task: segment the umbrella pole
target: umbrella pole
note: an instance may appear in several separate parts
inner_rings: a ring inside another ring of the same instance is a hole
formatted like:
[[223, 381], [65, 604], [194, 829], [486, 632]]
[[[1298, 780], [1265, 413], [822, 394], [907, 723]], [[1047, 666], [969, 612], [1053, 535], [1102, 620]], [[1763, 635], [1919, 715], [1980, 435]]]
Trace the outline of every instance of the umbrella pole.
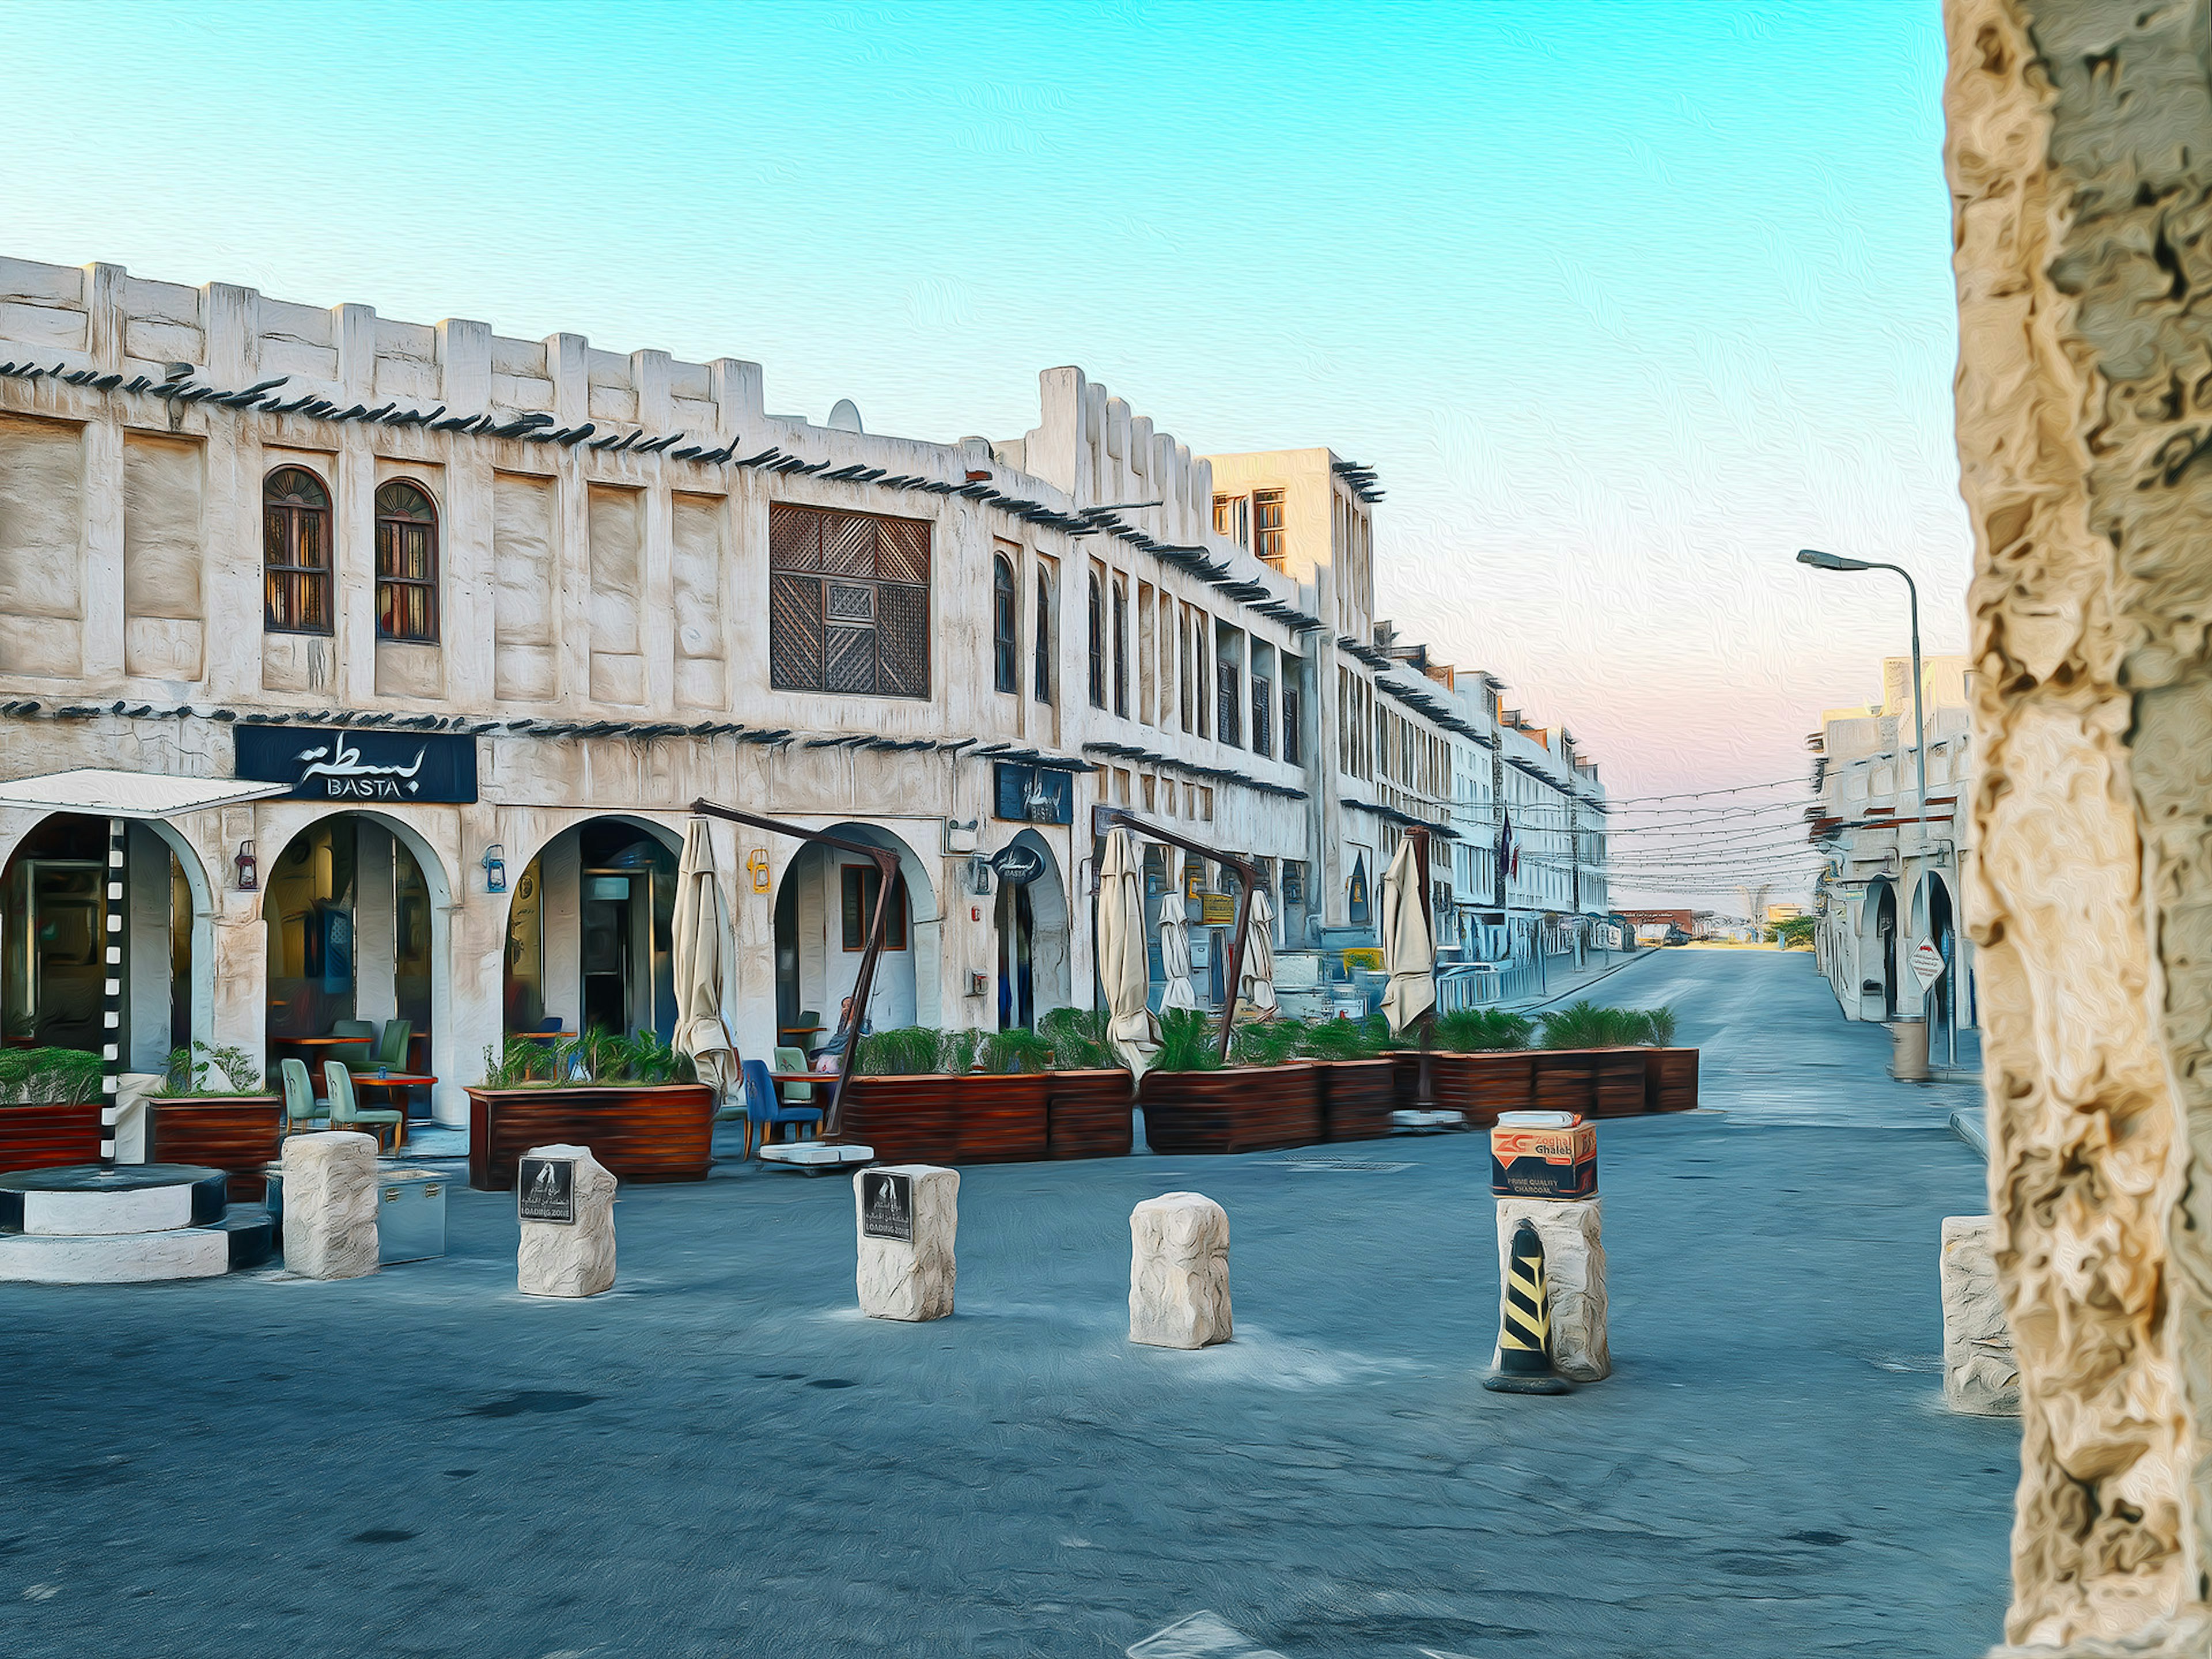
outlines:
[[125, 821], [118, 817], [108, 819], [108, 844], [104, 903], [103, 1037], [100, 1160], [100, 1172], [112, 1175], [116, 1166], [116, 1144], [119, 1101], [120, 1048], [125, 866]]

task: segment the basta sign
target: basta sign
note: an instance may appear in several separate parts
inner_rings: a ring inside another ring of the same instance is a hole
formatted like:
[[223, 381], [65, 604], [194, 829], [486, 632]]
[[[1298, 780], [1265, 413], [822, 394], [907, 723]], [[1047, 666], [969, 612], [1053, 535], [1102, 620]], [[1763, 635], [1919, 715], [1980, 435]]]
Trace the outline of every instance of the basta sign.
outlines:
[[477, 750], [474, 738], [449, 734], [289, 726], [235, 727], [235, 775], [240, 779], [289, 784], [289, 799], [356, 800], [396, 804], [472, 803], [477, 799]]
[[1026, 886], [1043, 874], [1047, 864], [1043, 855], [1034, 848], [1015, 844], [1007, 846], [991, 856], [988, 861], [991, 868], [1004, 883], [1014, 886]]

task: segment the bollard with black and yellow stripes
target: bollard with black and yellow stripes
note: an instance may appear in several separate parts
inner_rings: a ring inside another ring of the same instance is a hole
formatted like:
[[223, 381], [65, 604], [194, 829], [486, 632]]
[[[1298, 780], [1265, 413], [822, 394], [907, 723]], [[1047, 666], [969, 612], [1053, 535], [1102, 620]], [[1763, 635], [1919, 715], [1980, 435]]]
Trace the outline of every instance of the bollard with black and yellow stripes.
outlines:
[[1497, 1369], [1484, 1381], [1485, 1389], [1494, 1392], [1549, 1395], [1570, 1393], [1573, 1385], [1556, 1374], [1552, 1361], [1548, 1301], [1545, 1285], [1543, 1247], [1534, 1226], [1524, 1219], [1513, 1235], [1503, 1304]]

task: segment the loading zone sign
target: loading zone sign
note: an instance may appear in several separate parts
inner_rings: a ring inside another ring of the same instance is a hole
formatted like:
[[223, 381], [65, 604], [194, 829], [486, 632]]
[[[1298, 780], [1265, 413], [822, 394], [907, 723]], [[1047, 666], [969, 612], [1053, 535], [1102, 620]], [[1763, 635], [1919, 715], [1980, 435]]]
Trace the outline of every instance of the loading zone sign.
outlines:
[[1924, 994], [1943, 974], [1947, 967], [1942, 954], [1932, 942], [1923, 940], [1910, 954], [1908, 960], [1911, 970], [1918, 980]]
[[862, 1176], [862, 1236], [911, 1243], [913, 1237], [912, 1176], [887, 1171], [866, 1171]]
[[520, 1161], [517, 1184], [519, 1217], [520, 1220], [568, 1224], [575, 1224], [574, 1159], [526, 1157]]

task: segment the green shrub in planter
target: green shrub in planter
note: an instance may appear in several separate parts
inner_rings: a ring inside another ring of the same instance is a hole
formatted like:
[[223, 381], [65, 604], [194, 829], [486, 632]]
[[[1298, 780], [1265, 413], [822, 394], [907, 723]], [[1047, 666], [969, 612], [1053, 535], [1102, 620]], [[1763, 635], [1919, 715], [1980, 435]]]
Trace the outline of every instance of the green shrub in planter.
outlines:
[[1437, 1017], [1433, 1030], [1434, 1048], [1443, 1052], [1465, 1053], [1521, 1049], [1528, 1047], [1535, 1025], [1528, 1017], [1498, 1009], [1474, 1008], [1456, 1011]]
[[0, 1049], [0, 1104], [49, 1105], [96, 1103], [102, 1099], [103, 1067], [100, 1054], [69, 1048], [35, 1048]]
[[170, 1051], [156, 1095], [162, 1097], [254, 1095], [269, 1092], [266, 1078], [259, 1066], [242, 1049], [231, 1046], [218, 1048], [197, 1041]]
[[1252, 1021], [1238, 1025], [1231, 1038], [1231, 1061], [1238, 1066], [1269, 1066], [1285, 1064], [1300, 1057], [1310, 1028], [1301, 1020], [1279, 1018], [1273, 1020]]
[[1583, 1000], [1543, 1017], [1542, 1047], [1556, 1049], [1576, 1049], [1630, 1046], [1668, 1046], [1674, 1031], [1674, 1018], [1670, 1009], [1650, 1011], [1602, 1007]]
[[1305, 1030], [1304, 1046], [1305, 1054], [1320, 1060], [1349, 1061], [1378, 1058], [1396, 1045], [1385, 1018], [1379, 1013], [1356, 1018], [1326, 1018], [1316, 1021]]
[[1199, 1072], [1221, 1069], [1218, 1034], [1211, 1019], [1200, 1010], [1175, 1009], [1165, 1012], [1160, 1017], [1162, 1044], [1153, 1068], [1164, 1072]]
[[1041, 1073], [1049, 1069], [1053, 1055], [1052, 1044], [1038, 1033], [1022, 1028], [1015, 1028], [988, 1034], [981, 1044], [980, 1069], [988, 1073]]
[[1052, 1011], [1040, 1018], [1038, 1030], [1049, 1047], [1051, 1068], [1062, 1071], [1118, 1068], [1123, 1064], [1107, 1042], [1108, 1015], [1104, 1010], [1063, 1008]]
[[912, 1076], [939, 1071], [945, 1046], [943, 1034], [931, 1027], [896, 1028], [860, 1037], [854, 1071], [865, 1076]]

